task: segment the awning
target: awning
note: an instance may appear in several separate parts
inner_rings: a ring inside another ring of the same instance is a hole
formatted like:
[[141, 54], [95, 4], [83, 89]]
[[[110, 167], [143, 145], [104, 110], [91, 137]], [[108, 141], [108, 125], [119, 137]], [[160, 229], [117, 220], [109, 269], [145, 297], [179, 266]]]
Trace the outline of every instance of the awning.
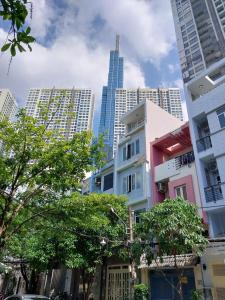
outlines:
[[[149, 266], [144, 256], [141, 259], [141, 263], [139, 267], [139, 269], [146, 269], [144, 268], [151, 269], [171, 269], [175, 268], [175, 260], [174, 256], [163, 256], [160, 260], [160, 256], [155, 259], [154, 258]], [[188, 267], [193, 266], [195, 266], [198, 260], [198, 258], [196, 255], [192, 254], [189, 254], [185, 255], [177, 255], [176, 258], [176, 264], [178, 268]]]

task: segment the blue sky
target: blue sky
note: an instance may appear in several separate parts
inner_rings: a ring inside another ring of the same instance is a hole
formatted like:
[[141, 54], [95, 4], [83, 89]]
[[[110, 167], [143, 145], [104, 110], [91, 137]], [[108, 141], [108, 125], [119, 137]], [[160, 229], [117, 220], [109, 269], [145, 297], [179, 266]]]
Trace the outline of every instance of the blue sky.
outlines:
[[[116, 32], [121, 35], [121, 53], [125, 60], [125, 87], [142, 87], [147, 86], [158, 87], [162, 86], [173, 87], [182, 87], [182, 82], [178, 59], [172, 14], [169, 0], [37, 0], [33, 0], [33, 17], [29, 22], [32, 28], [32, 33], [38, 39], [31, 52], [16, 56], [11, 65], [10, 74], [6, 76], [9, 59], [7, 54], [0, 55], [0, 88], [10, 88], [18, 100], [21, 106], [24, 105], [27, 93], [30, 88], [41, 87], [60, 87], [64, 88], [81, 87], [92, 88], [96, 95], [96, 111], [98, 116], [100, 104], [102, 87], [107, 81], [109, 51], [114, 48]], [[7, 29], [0, 24], [0, 42], [4, 41]]]

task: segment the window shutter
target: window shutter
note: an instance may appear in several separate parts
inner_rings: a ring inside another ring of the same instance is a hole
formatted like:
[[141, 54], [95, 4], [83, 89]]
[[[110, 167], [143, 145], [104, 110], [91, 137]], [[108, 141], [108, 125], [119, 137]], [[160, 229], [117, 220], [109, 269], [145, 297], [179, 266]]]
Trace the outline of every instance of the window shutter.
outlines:
[[132, 174], [132, 190], [135, 190], [135, 174]]

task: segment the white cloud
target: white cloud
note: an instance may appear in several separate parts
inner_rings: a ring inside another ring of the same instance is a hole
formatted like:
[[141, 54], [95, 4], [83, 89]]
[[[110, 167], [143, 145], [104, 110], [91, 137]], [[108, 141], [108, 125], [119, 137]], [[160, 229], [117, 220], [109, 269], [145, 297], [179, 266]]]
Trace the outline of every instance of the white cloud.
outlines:
[[141, 70], [139, 66], [137, 64], [133, 63], [130, 61], [125, 61], [124, 70], [125, 74], [124, 79], [124, 87], [129, 88], [141, 87], [145, 87], [145, 80], [144, 75]]
[[[109, 52], [114, 42], [116, 32], [121, 35], [121, 53], [125, 58], [124, 87], [145, 87], [145, 78], [140, 64], [148, 60], [158, 66], [161, 59], [166, 56], [174, 44], [175, 38], [169, 1], [150, 0], [97, 0], [93, 1], [87, 0], [67, 0], [58, 8], [54, 0], [35, 0], [33, 6], [33, 16], [31, 21], [32, 33], [37, 37], [39, 42], [34, 45], [32, 53], [18, 54], [13, 60], [9, 75], [6, 76], [9, 59], [7, 54], [0, 56], [0, 77], [1, 87], [9, 87], [23, 103], [29, 89], [33, 87], [50, 87], [54, 86], [65, 87], [89, 87], [94, 90], [98, 103], [100, 103], [102, 86], [107, 83]], [[0, 44], [4, 41], [4, 31], [0, 29]]]
[[173, 74], [180, 70], [180, 66], [177, 62], [176, 64], [168, 64], [168, 68], [170, 73]]
[[41, 40], [45, 37], [48, 32], [48, 29], [55, 17], [55, 13], [50, 1], [48, 1], [48, 5], [46, 0], [37, 0], [32, 2], [32, 15], [30, 20], [28, 19], [29, 24], [32, 28], [32, 34], [37, 38], [41, 39]]
[[[74, 25], [79, 31], [91, 33], [93, 32], [93, 22], [97, 17], [104, 21], [100, 31], [98, 33], [96, 38], [100, 40], [109, 42], [114, 37], [115, 33], [119, 33], [122, 38], [123, 52], [129, 56], [132, 55], [137, 58], [157, 64], [159, 63], [160, 59], [166, 56], [173, 46], [175, 41], [175, 36], [170, 5], [170, 1], [165, 1], [153, 0], [149, 1], [141, 0], [97, 0], [93, 1], [85, 0], [71, 1], [71, 11], [76, 8], [79, 8], [76, 19], [74, 19]], [[68, 19], [68, 15], [66, 15], [66, 19]]]

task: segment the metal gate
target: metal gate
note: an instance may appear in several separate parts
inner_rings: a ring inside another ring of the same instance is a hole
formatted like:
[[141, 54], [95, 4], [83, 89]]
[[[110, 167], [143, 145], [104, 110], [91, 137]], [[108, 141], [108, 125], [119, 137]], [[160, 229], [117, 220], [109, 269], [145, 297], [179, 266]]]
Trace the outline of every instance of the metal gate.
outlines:
[[108, 266], [107, 271], [106, 292], [106, 300], [126, 300], [130, 299], [130, 291], [131, 293], [130, 284], [130, 277], [129, 266], [127, 265], [110, 265], [112, 266]]

